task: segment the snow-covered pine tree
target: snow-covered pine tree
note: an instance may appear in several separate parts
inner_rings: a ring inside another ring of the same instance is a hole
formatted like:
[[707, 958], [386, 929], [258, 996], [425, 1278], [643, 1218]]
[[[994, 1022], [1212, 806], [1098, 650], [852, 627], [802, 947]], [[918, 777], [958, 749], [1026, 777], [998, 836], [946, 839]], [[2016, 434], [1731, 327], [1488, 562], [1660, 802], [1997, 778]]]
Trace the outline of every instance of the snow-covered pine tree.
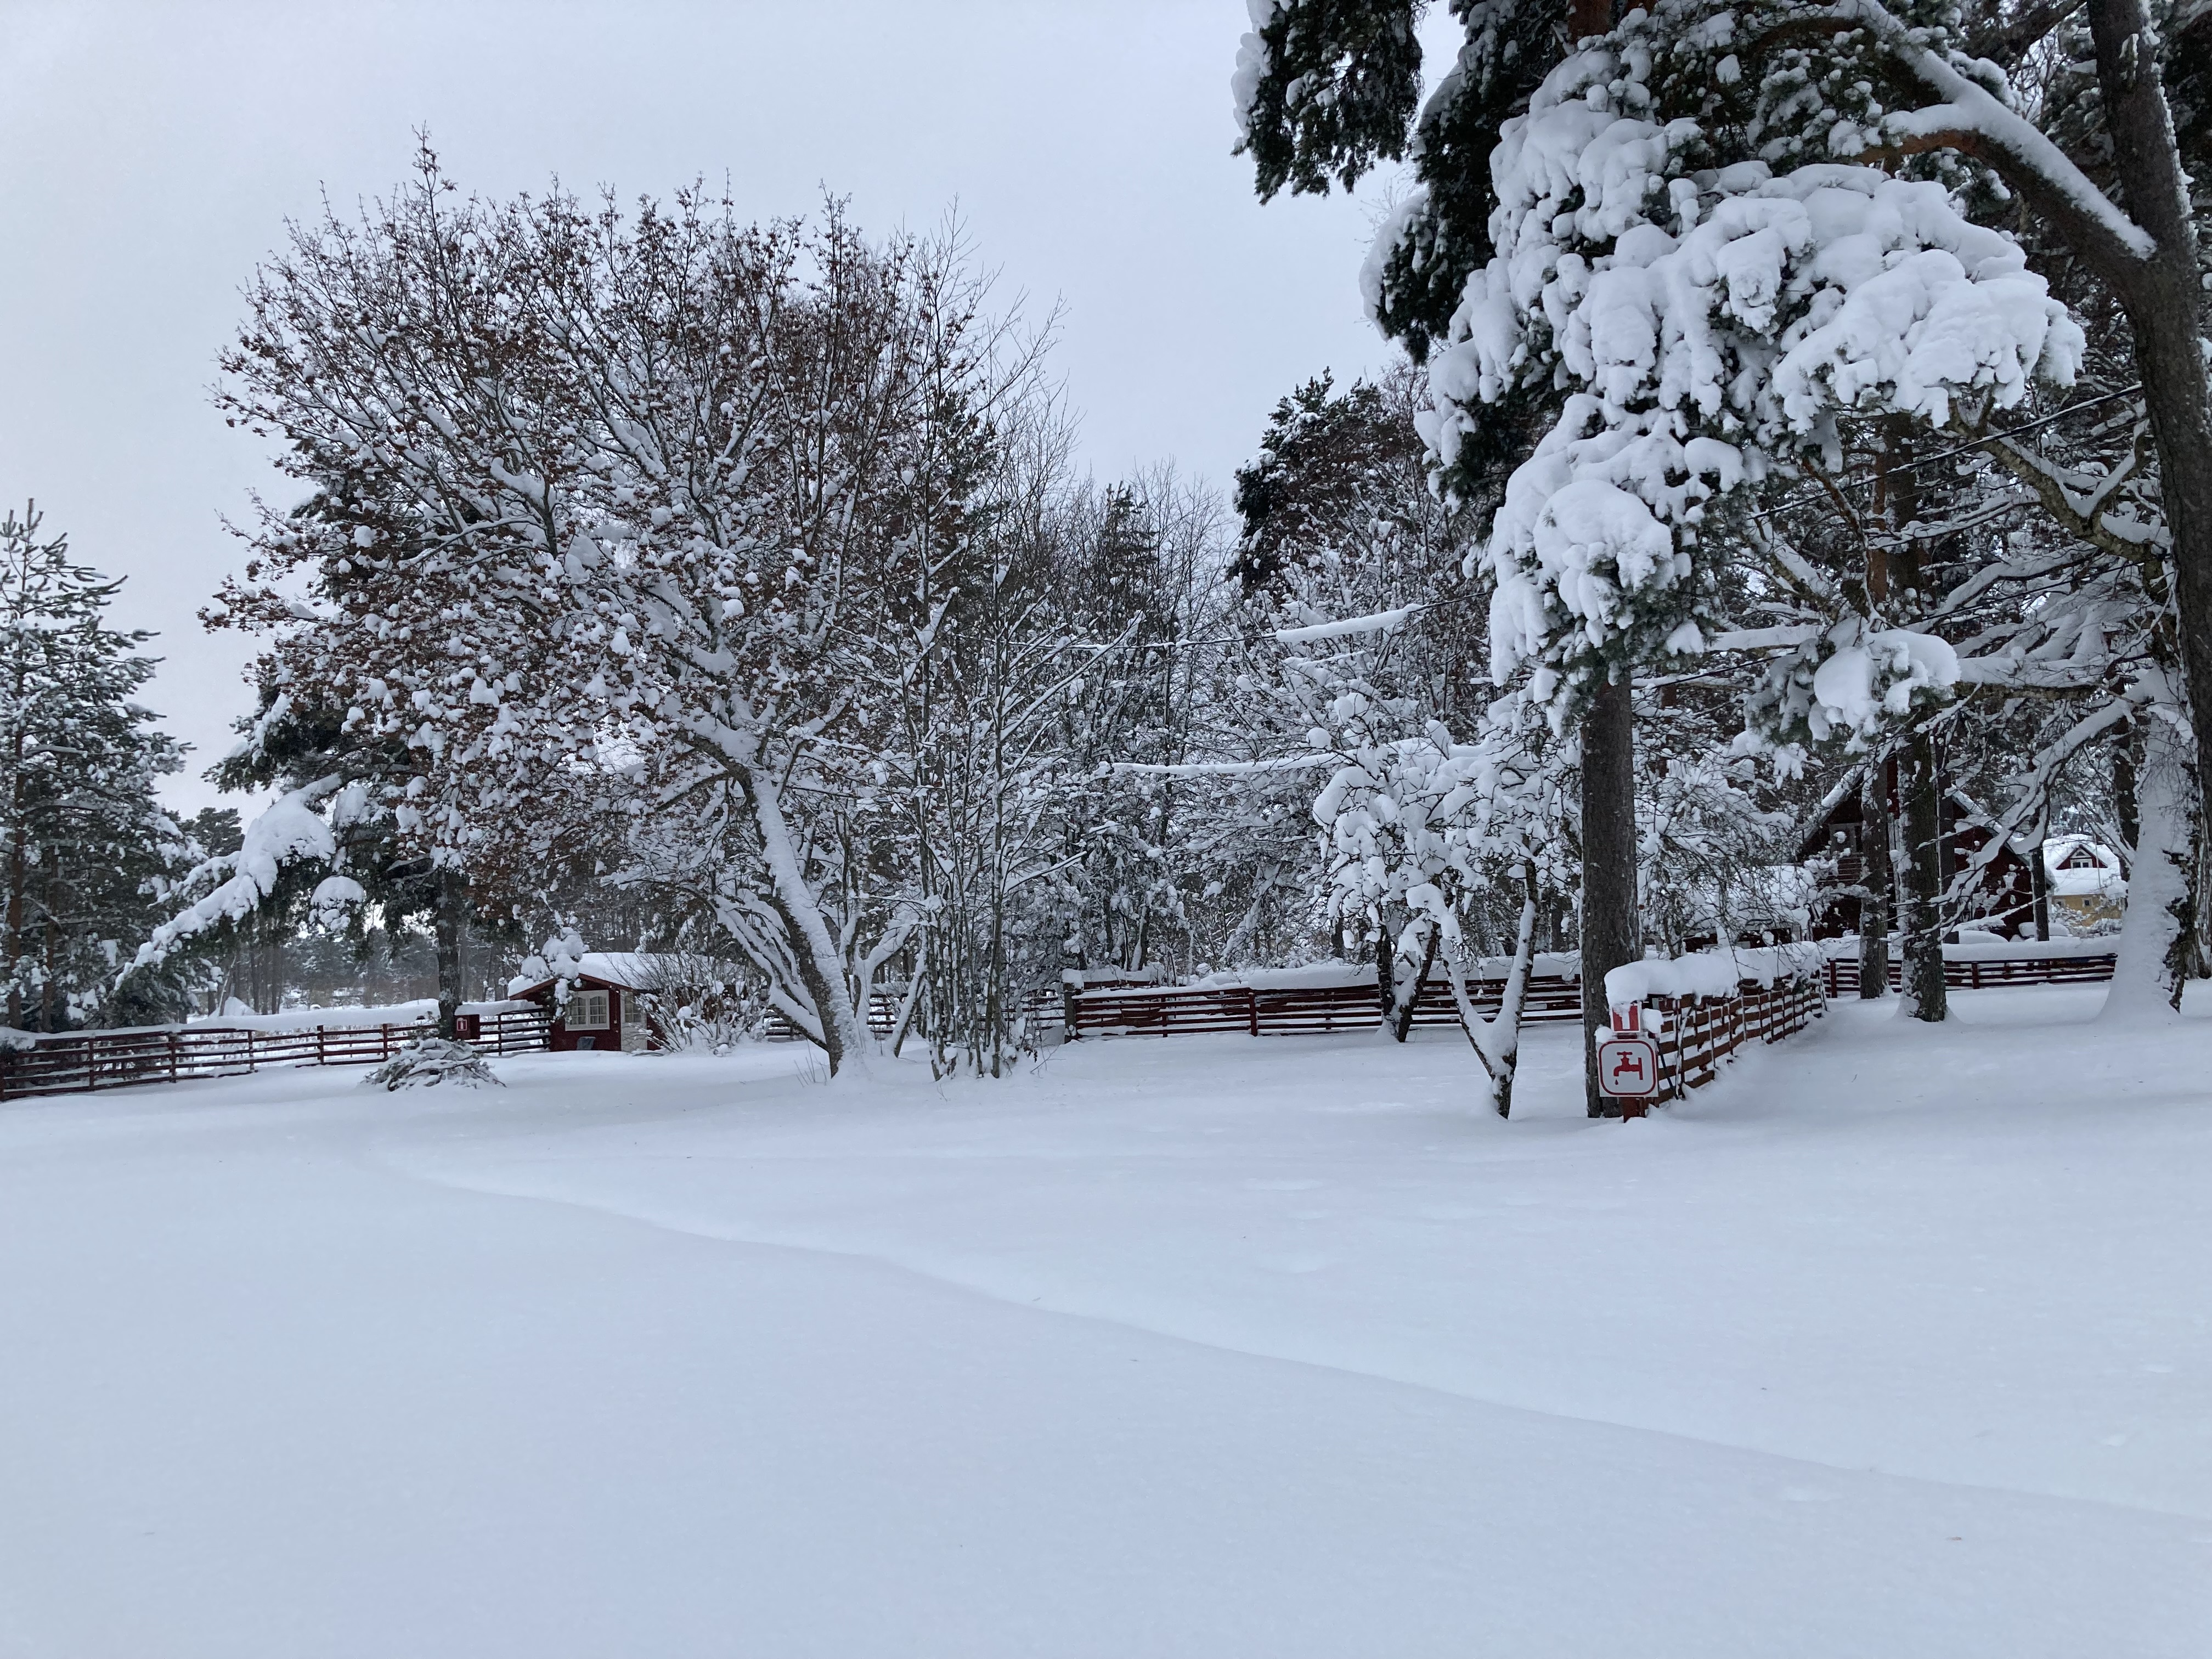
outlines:
[[116, 990], [116, 968], [153, 924], [157, 891], [180, 868], [187, 838], [155, 799], [159, 780], [180, 764], [181, 749], [134, 700], [156, 666], [140, 649], [151, 635], [108, 628], [104, 613], [121, 584], [71, 559], [65, 537], [46, 535], [35, 505], [0, 516], [0, 863], [6, 886], [0, 912], [0, 957], [9, 1026], [46, 1031], [177, 1017], [185, 1012], [185, 988], [176, 975]]
[[1169, 770], [1200, 756], [1207, 714], [1220, 705], [1228, 659], [1222, 648], [1236, 593], [1219, 498], [1163, 468], [1079, 495], [1063, 536], [1062, 578], [1071, 617], [1091, 647], [1091, 661], [1060, 706], [1058, 741], [1072, 785], [1060, 814], [1066, 872], [1060, 884], [1067, 939], [1087, 967], [1133, 972], [1195, 964], [1200, 915], [1230, 850], [1192, 793]]
[[[149, 969], [203, 931], [282, 938], [305, 926], [339, 929], [366, 948], [366, 903], [385, 929], [424, 927], [434, 943], [440, 1035], [449, 1040], [466, 989], [464, 951], [481, 898], [499, 890], [499, 877], [531, 869], [550, 844], [568, 788], [554, 762], [523, 751], [485, 694], [504, 661], [537, 661], [513, 636], [481, 621], [486, 606], [445, 562], [428, 556], [404, 513], [368, 510], [325, 491], [278, 521], [264, 521], [245, 580], [230, 580], [206, 616], [210, 626], [245, 628], [266, 641], [254, 668], [258, 708], [239, 722], [242, 739], [212, 775], [228, 790], [276, 789], [287, 819], [305, 810], [325, 821], [326, 834], [294, 838], [266, 872], [220, 852], [181, 884], [177, 896], [191, 902], [149, 945], [142, 963]], [[533, 810], [517, 822], [495, 816], [496, 809], [527, 799]], [[313, 450], [295, 465], [312, 477]]]
[[[1296, 191], [1326, 191], [1332, 178], [1348, 186], [1379, 160], [1412, 154], [1423, 183], [1405, 195], [1377, 237], [1361, 277], [1370, 316], [1419, 356], [1463, 340], [1467, 287], [1498, 260], [1498, 233], [1516, 204], [1498, 202], [1489, 142], [1519, 121], [1547, 70], [1575, 38], [1601, 31], [1611, 20], [1602, 0], [1546, 4], [1528, 0], [1455, 0], [1465, 38], [1454, 65], [1416, 118], [1421, 64], [1413, 0], [1249, 0], [1255, 30], [1244, 39], [1233, 84], [1242, 150], [1252, 154], [1263, 199], [1287, 183]], [[1540, 671], [1539, 696], [1580, 726], [1583, 866], [1580, 892], [1583, 972], [1595, 978], [1638, 956], [1632, 672], [1654, 642], [1617, 637], [1608, 656], [1601, 629], [1564, 683], [1554, 666]], [[1448, 486], [1468, 504], [1494, 505], [1500, 476], [1526, 454], [1557, 396], [1547, 376], [1516, 374], [1494, 377], [1480, 398], [1446, 384], [1454, 420], [1422, 425]], [[1607, 1109], [1597, 1079], [1595, 1047], [1604, 1010], [1591, 998], [1586, 1011], [1586, 1104], [1594, 1115]], [[1522, 657], [1525, 616], [1501, 631], [1494, 616], [1491, 638], [1501, 684]], [[1500, 601], [1526, 611], [1517, 590]]]
[[[1799, 458], [1814, 488], [1768, 489], [1767, 539], [1791, 543], [1821, 571], [1776, 569], [1780, 602], [1769, 614], [1822, 618], [1780, 673], [1796, 677], [1794, 694], [1775, 681], [1753, 701], [1754, 722], [1785, 705], [1802, 714], [1814, 674], [1832, 650], [1831, 687], [1853, 684], [1865, 637], [1899, 627], [1933, 631], [1960, 653], [1955, 686], [1897, 687], [1881, 675], [1872, 699], [1843, 698], [1863, 712], [1903, 696], [1876, 732], [1831, 702], [1826, 716], [1853, 745], [1940, 745], [1953, 774], [1978, 773], [2002, 832], [1984, 851], [2026, 834], [2033, 845], [2054, 812], [2076, 811], [2083, 769], [2124, 776], [2128, 757], [2148, 744], [2181, 748], [2160, 769], [2186, 776], [2181, 598], [2153, 423], [2139, 393], [2135, 333], [2118, 295], [2075, 248], [2063, 225], [1999, 192], [1968, 198], [1977, 212], [2016, 228], [2032, 269], [2046, 276], [2087, 332], [2070, 398], [2037, 386], [2011, 410], [1956, 404], [1950, 433], [1931, 439], [1892, 420], [1840, 418], [1833, 469]], [[2071, 9], [2034, 7], [1977, 13], [1969, 46], [2009, 104], [2045, 134], [2066, 163], [2109, 193], [2119, 189], [2089, 25]], [[2185, 893], [2172, 915], [2163, 902], [2131, 908], [2122, 987], [2107, 1002], [2116, 1015], [2137, 996], [2136, 966], [2153, 975], [2152, 1002], [2178, 999], [2191, 941], [2182, 935], [2192, 909], [2203, 939], [2204, 906]], [[1935, 1006], [1936, 936], [1974, 902], [1980, 860], [1946, 872], [1926, 847], [1909, 867], [1924, 921], [1907, 936], [1923, 1011]], [[2153, 814], [2153, 860], [2162, 868], [2203, 860], [2204, 840], [2186, 809]], [[1820, 553], [1820, 530], [1786, 510], [1791, 495], [1820, 498], [1828, 527], [1852, 544], [1848, 557]], [[2177, 138], [2186, 155], [2206, 149], [2203, 111], [2179, 97]], [[1919, 816], [1932, 829], [1938, 805], [1928, 787]], [[1926, 755], [1905, 777], [1934, 780]], [[2188, 86], [2169, 55], [2167, 82]]]
[[[2172, 570], [2176, 656], [2191, 679], [2199, 658], [2186, 495], [2204, 484], [2202, 352], [2166, 339], [2160, 365], [2145, 361], [2183, 264], [2196, 316], [2195, 231], [2178, 192], [2171, 134], [2137, 132], [2142, 167], [2121, 191], [2154, 227], [2130, 222], [2053, 143], [2002, 100], [2002, 76], [1951, 53], [1957, 16], [1931, 10], [1917, 35], [1875, 5], [1837, 12], [1788, 7], [1729, 11], [1680, 4], [1637, 14], [1553, 73], [1500, 152], [1499, 175], [1522, 205], [1510, 248], [1469, 285], [1462, 343], [1440, 356], [1431, 383], [1448, 405], [1537, 371], [1589, 387], [1517, 478], [1501, 520], [1529, 583], [1521, 596], [1529, 647], [1613, 627], [1566, 538], [1551, 569], [1543, 527], [1594, 503], [1567, 492], [1631, 482], [1640, 505], [1599, 540], [1663, 521], [1676, 573], [1638, 574], [1638, 616], [1654, 645], [1693, 648], [1705, 636], [1700, 587], [1724, 528], [1723, 497], [1838, 452], [1842, 422], [1887, 416], [1975, 439], [2088, 539], [2123, 543]], [[2008, 187], [2108, 286], [2126, 318], [2146, 395], [2145, 448], [2156, 453], [2163, 526], [2133, 510], [2125, 469], [2069, 480], [2073, 498], [2008, 433], [2033, 408], [2038, 387], [2069, 384], [2083, 356], [2084, 338], [2012, 238], [1975, 222]], [[2191, 709], [2154, 663], [2132, 695], [2159, 714], [2158, 741], [2188, 732]], [[2192, 813], [2165, 811], [2160, 795], [2159, 866], [2189, 865]], [[2132, 117], [2107, 111], [2113, 136], [2160, 100], [2156, 76], [2120, 73]], [[2179, 921], [2161, 902], [2138, 919], [2170, 938]], [[2186, 777], [2186, 741], [2160, 765], [2163, 776]], [[1849, 264], [1852, 247], [1886, 249], [1881, 266]], [[1672, 445], [1679, 469], [1644, 470]], [[1715, 280], [1675, 288], [1676, 277], [1711, 269]], [[2148, 934], [2135, 955], [2166, 955]]]
[[[1249, 630], [1243, 668], [1251, 690], [1238, 706], [1242, 721], [1273, 753], [1296, 751], [1311, 731], [1334, 725], [1333, 700], [1349, 690], [1362, 697], [1374, 719], [1395, 723], [1392, 736], [1421, 733], [1437, 725], [1455, 734], [1472, 734], [1492, 700], [1480, 674], [1484, 654], [1480, 605], [1461, 572], [1474, 514], [1438, 499], [1428, 486], [1425, 454], [1412, 424], [1416, 376], [1408, 365], [1378, 383], [1358, 383], [1338, 395], [1326, 376], [1303, 386], [1277, 406], [1256, 458], [1237, 474], [1237, 506], [1244, 525], [1237, 557], [1247, 594], [1239, 623]], [[1402, 1034], [1436, 933], [1413, 927], [1396, 896], [1370, 905], [1345, 892], [1330, 908], [1331, 934], [1350, 933], [1374, 948], [1384, 1014]], [[1255, 805], [1310, 786], [1302, 773], [1227, 774], [1224, 782]], [[1279, 634], [1384, 612], [1397, 617], [1388, 629], [1357, 631], [1285, 647]], [[1520, 904], [1517, 878], [1495, 928], [1480, 906], [1471, 914], [1478, 937], [1510, 939]], [[1310, 793], [1295, 812], [1295, 830], [1310, 837]]]
[[[1484, 434], [1488, 408], [1517, 388], [1570, 388], [1560, 417], [1510, 489], [1491, 554], [1502, 588], [1492, 641], [1509, 655], [1535, 654], [1570, 708], [1609, 651], [1639, 660], [1696, 649], [1714, 617], [1714, 550], [1727, 497], [1834, 444], [1836, 420], [1885, 415], [1975, 434], [2027, 406], [2035, 383], [2069, 380], [2081, 355], [2080, 332], [2002, 235], [1992, 239], [1970, 216], [2007, 186], [2109, 286], [2133, 333], [2168, 511], [2181, 660], [2192, 681], [2212, 663], [2205, 636], [2207, 532], [2190, 528], [2209, 480], [2196, 232], [2155, 65], [2157, 36], [2133, 0], [2091, 9], [2117, 189], [2134, 220], [2007, 102], [2001, 72], [1966, 56], [1958, 15], [1933, 7], [1905, 21], [1867, 0], [1847, 7], [1666, 5], [1632, 13], [1547, 76], [1524, 118], [1504, 127], [1492, 174], [1502, 198], [1490, 227], [1497, 254], [1469, 283], [1431, 375], [1441, 413], [1433, 434], [1448, 462]], [[1848, 268], [1839, 251], [1862, 243], [1890, 250], [1883, 265]], [[2065, 8], [2000, 21], [2035, 34], [2063, 21]]]
[[[1993, 173], [2021, 204], [2021, 219], [2093, 278], [2124, 325], [2142, 395], [2146, 449], [2154, 453], [2166, 526], [2163, 560], [2171, 568], [2178, 683], [2158, 706], [2177, 710], [2183, 738], [2171, 763], [2186, 772], [2195, 754], [2212, 753], [2212, 373], [2203, 344], [2207, 263], [2201, 202], [2191, 195], [2191, 172], [2201, 191], [2212, 159], [2203, 53], [2212, 35], [2202, 6], [2154, 6], [2150, 0], [2088, 0], [2084, 7], [2025, 3], [1989, 7], [1968, 30], [1947, 11], [1929, 31], [1917, 16], [1856, 0], [1829, 21], [1841, 76], [1872, 71], [1887, 91], [1887, 106], [1851, 112], [1825, 140], [1838, 154], [1886, 158], [1934, 154], [1967, 158]], [[1800, 6], [1763, 17], [1746, 44], [1760, 54], [1819, 15]], [[2197, 764], [2191, 818], [2212, 822], [2212, 769]], [[2048, 97], [2037, 100], [2038, 56], [2057, 67]], [[2084, 57], [2094, 67], [2094, 88], [2078, 69]], [[2192, 793], [2184, 776], [2177, 800]]]

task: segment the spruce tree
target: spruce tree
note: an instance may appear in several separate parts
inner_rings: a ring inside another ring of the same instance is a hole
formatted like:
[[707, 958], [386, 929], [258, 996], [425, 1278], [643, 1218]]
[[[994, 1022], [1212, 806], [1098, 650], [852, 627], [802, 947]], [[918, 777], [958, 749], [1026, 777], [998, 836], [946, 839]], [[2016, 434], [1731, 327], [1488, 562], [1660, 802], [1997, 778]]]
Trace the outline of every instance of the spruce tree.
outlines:
[[159, 780], [180, 764], [180, 746], [155, 727], [155, 715], [132, 700], [156, 668], [138, 649], [151, 635], [108, 628], [104, 614], [121, 584], [71, 560], [65, 536], [45, 537], [35, 505], [0, 520], [0, 960], [9, 1026], [44, 1031], [172, 1016], [183, 1009], [183, 987], [175, 975], [142, 981], [119, 997], [112, 988], [118, 963], [151, 926], [157, 892], [184, 854], [186, 839], [155, 798]]

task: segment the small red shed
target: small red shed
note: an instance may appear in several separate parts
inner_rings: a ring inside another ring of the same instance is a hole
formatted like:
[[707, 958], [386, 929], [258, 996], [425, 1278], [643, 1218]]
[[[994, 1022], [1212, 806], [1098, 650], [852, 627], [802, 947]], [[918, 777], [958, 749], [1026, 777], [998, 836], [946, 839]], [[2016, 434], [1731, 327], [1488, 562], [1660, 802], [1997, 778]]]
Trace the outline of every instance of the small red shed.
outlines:
[[557, 978], [516, 979], [507, 988], [509, 998], [536, 1002], [552, 1014], [549, 1046], [555, 1051], [611, 1050], [636, 1052], [661, 1046], [646, 1018], [641, 999], [651, 991], [656, 979], [656, 957], [650, 953], [591, 953], [580, 957], [567, 1001], [556, 1009], [553, 1004]]

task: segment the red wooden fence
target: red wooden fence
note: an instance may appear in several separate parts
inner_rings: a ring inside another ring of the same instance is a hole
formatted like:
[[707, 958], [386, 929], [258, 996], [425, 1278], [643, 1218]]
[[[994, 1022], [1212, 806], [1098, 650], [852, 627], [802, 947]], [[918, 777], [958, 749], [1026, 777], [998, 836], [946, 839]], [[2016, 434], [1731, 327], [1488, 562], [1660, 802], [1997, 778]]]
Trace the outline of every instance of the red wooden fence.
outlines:
[[[1086, 993], [1069, 1000], [1073, 1018], [1066, 1033], [1072, 1041], [1085, 1036], [1156, 1036], [1241, 1031], [1255, 1036], [1374, 1029], [1382, 1018], [1378, 994], [1373, 984], [1331, 986], [1186, 988]], [[1580, 987], [1574, 981], [1547, 975], [1531, 977], [1523, 1006], [1523, 1023], [1580, 1020]], [[1460, 1017], [1447, 981], [1432, 978], [1425, 981], [1414, 1004], [1413, 1024], [1418, 1026], [1457, 1025]], [[1494, 1015], [1503, 997], [1503, 979], [1468, 981], [1468, 994], [1479, 1013]]]
[[1751, 981], [1741, 983], [1733, 997], [1702, 999], [1656, 996], [1646, 1003], [1642, 1029], [1655, 1038], [1659, 1050], [1659, 1099], [1682, 1100], [1689, 1090], [1712, 1082], [1721, 1062], [1752, 1040], [1771, 1043], [1797, 1031], [1822, 1013], [1826, 1000], [1820, 978], [1809, 976], [1764, 988]]
[[[107, 1089], [139, 1084], [245, 1075], [270, 1066], [338, 1066], [377, 1064], [429, 1032], [428, 1024], [349, 1026], [270, 1032], [243, 1028], [176, 1027], [40, 1036], [0, 1052], [0, 1100]], [[549, 1017], [535, 1010], [506, 1012], [481, 1017], [470, 1046], [493, 1056], [546, 1049]]]
[[[1255, 1036], [1376, 1030], [1382, 1018], [1375, 987], [1356, 985], [1302, 988], [1231, 987], [1087, 994], [1071, 1000], [1074, 1019], [1067, 1036], [1152, 1036], [1235, 1031]], [[1721, 1063], [1749, 1041], [1775, 1042], [1805, 1027], [1826, 1006], [1821, 975], [1765, 987], [1747, 980], [1728, 998], [1660, 997], [1647, 1001], [1644, 1027], [1659, 1043], [1661, 1099], [1676, 1099], [1713, 1079]], [[1523, 1023], [1573, 1023], [1582, 1019], [1580, 983], [1560, 976], [1532, 977], [1523, 1006]], [[1457, 1025], [1460, 1018], [1447, 981], [1426, 981], [1415, 1004], [1415, 1025]], [[1503, 995], [1503, 980], [1469, 982], [1470, 999], [1481, 1014], [1495, 1015]]]
[[[0, 1050], [0, 1100], [185, 1079], [244, 1075], [269, 1066], [365, 1065], [380, 1062], [427, 1032], [425, 1023], [271, 1032], [240, 1028], [183, 1027], [40, 1036]], [[1067, 1037], [1242, 1032], [1254, 1036], [1374, 1030], [1382, 1018], [1374, 985], [1109, 988], [1067, 997]], [[1662, 1054], [1662, 1097], [1674, 1098], [1711, 1080], [1719, 1062], [1753, 1038], [1771, 1042], [1803, 1027], [1827, 998], [1856, 994], [1859, 978], [1856, 957], [1827, 958], [1816, 978], [1763, 988], [1747, 981], [1725, 999], [1653, 999], [1649, 1004]], [[2026, 984], [2099, 982], [2111, 979], [2116, 957], [2107, 953], [2006, 959], [1946, 958], [1946, 983], [1961, 989]], [[549, 1016], [531, 1009], [483, 1016], [471, 1045], [495, 1056], [546, 1049]], [[1580, 984], [1559, 976], [1538, 975], [1529, 981], [1522, 1013], [1524, 1024], [1568, 1023], [1581, 1019]], [[1460, 1021], [1447, 981], [1431, 978], [1416, 998], [1413, 1024], [1447, 1027]], [[1503, 995], [1503, 980], [1481, 980], [1467, 987], [1479, 1012], [1494, 1016]], [[878, 993], [870, 1009], [871, 1029], [888, 1036], [897, 1006], [896, 996]], [[1048, 1015], [1060, 995], [1042, 989], [1024, 1000], [1032, 1018]], [[769, 1035], [795, 1037], [797, 1033], [774, 1018]], [[1900, 981], [1901, 964], [1891, 961], [1892, 984]]]
[[[2106, 953], [2011, 958], [1945, 958], [1945, 985], [1954, 988], [1984, 988], [2027, 984], [2104, 982], [2113, 977], [2117, 955]], [[1856, 956], [1829, 957], [1823, 969], [1825, 988], [1829, 997], [1857, 994], [1860, 985], [1860, 967]], [[1890, 988], [1902, 988], [1902, 961], [1893, 957], [1887, 962]]]

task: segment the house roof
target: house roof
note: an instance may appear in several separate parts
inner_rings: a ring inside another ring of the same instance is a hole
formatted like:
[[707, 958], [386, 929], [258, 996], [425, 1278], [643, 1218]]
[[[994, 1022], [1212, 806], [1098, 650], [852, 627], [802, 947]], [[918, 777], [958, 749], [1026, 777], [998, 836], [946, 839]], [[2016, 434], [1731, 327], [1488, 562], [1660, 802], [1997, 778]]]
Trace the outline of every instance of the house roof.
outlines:
[[[694, 983], [702, 958], [680, 952], [586, 952], [578, 959], [577, 977], [624, 990], [649, 991], [672, 984]], [[509, 982], [507, 994], [511, 997], [533, 994], [554, 983], [555, 975], [519, 976]], [[713, 970], [719, 977], [735, 978], [740, 970], [732, 963], [716, 963]]]
[[[2123, 898], [2128, 887], [2118, 854], [2112, 848], [2081, 834], [2052, 837], [2045, 843], [2044, 852], [2050, 890], [2055, 896]], [[2065, 867], [2067, 859], [2086, 850], [2095, 862], [2089, 867]]]

